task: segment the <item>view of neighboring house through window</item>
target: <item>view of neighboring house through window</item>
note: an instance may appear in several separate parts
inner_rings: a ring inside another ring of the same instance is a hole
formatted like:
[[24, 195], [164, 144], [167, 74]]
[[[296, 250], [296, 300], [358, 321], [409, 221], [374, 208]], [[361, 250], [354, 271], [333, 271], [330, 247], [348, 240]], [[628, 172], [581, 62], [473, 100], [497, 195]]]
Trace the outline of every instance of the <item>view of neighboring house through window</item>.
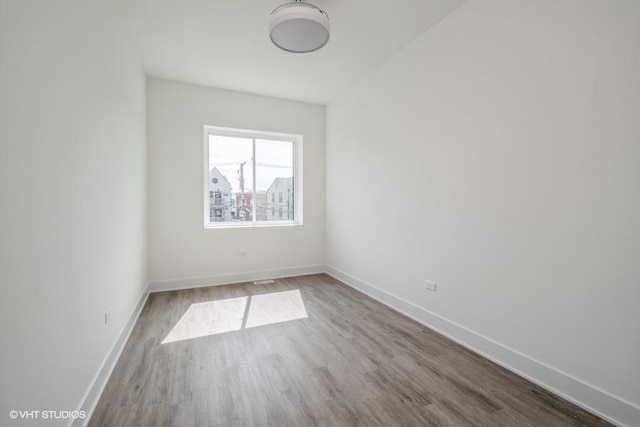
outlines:
[[207, 155], [206, 187], [205, 218], [205, 226], [248, 225], [273, 222], [284, 223], [297, 221], [296, 212], [300, 208], [295, 206], [296, 194], [295, 182], [296, 160], [296, 145], [300, 140], [295, 136], [267, 134], [246, 131], [214, 128], [205, 128], [205, 151]]

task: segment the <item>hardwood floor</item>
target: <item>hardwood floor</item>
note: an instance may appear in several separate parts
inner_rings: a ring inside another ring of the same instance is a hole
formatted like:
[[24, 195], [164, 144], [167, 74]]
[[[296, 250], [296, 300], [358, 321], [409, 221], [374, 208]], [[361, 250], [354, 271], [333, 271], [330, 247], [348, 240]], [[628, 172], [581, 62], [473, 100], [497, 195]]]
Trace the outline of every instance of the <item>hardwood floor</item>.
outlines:
[[269, 285], [240, 284], [151, 294], [90, 421], [90, 426], [351, 426], [602, 426], [610, 424], [506, 370], [326, 275], [314, 275], [279, 280]]

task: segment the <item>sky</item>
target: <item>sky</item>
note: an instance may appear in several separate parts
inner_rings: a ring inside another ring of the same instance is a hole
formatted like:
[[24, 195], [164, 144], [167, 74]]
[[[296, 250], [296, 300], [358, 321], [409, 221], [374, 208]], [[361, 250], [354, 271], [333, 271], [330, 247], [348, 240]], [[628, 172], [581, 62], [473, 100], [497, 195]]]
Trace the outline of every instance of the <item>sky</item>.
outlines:
[[[216, 166], [231, 184], [233, 192], [239, 189], [238, 173], [241, 162], [246, 162], [244, 167], [245, 189], [250, 191], [253, 187], [252, 183], [253, 167], [251, 159], [252, 155], [252, 139], [223, 136], [209, 135], [209, 170]], [[266, 191], [275, 179], [279, 177], [284, 178], [293, 176], [293, 142], [256, 139], [256, 190], [261, 191]]]

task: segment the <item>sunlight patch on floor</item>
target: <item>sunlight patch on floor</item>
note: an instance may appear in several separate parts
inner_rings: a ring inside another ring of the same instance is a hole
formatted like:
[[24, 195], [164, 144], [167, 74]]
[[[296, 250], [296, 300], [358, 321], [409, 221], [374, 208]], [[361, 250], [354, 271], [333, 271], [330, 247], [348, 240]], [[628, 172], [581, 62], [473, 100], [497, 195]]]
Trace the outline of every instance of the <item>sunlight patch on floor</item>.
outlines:
[[250, 302], [250, 309], [249, 309], [245, 327], [248, 328], [265, 325], [300, 319], [309, 317], [308, 316], [299, 290], [288, 291], [252, 296]]
[[192, 304], [161, 343], [163, 344], [203, 337], [260, 326], [307, 318], [307, 312], [299, 290], [288, 291], [197, 303]]

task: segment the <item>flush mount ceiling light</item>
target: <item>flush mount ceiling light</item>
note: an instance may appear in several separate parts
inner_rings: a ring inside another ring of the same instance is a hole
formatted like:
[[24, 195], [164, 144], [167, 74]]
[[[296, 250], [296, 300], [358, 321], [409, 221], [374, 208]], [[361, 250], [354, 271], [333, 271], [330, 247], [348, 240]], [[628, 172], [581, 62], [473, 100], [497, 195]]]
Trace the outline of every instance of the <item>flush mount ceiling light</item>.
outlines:
[[312, 52], [321, 48], [329, 41], [329, 19], [327, 14], [319, 8], [309, 3], [304, 3], [300, 0], [296, 0], [295, 2], [287, 3], [280, 6], [272, 11], [269, 24], [271, 41], [278, 47], [286, 51], [296, 53], [303, 53]]

